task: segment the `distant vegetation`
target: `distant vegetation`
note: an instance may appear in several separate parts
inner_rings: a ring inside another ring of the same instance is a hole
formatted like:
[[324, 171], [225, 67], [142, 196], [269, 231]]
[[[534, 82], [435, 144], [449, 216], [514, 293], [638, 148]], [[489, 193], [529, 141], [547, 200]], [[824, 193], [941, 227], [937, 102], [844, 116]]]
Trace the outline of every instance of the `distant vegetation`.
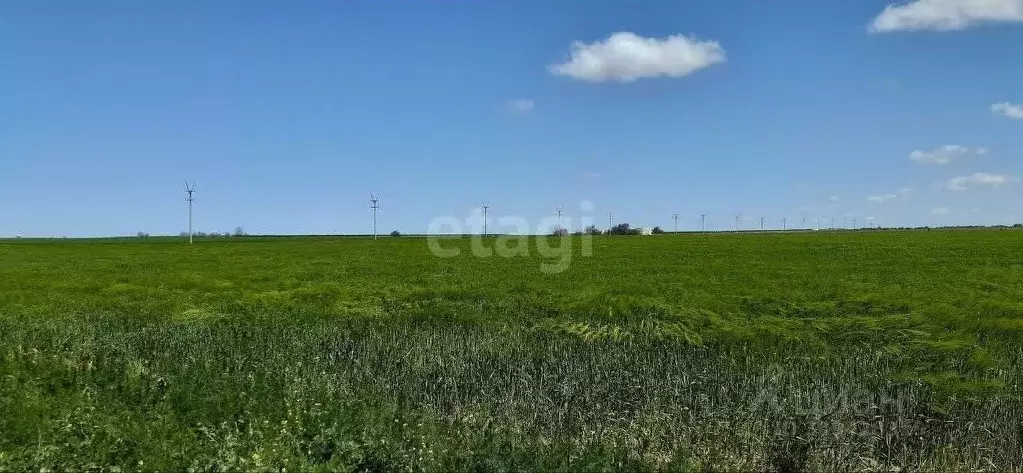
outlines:
[[613, 235], [639, 235], [641, 232], [641, 230], [637, 228], [631, 228], [629, 223], [620, 223], [615, 225], [610, 229], [609, 233]]
[[[209, 232], [199, 231], [193, 232], [193, 238], [221, 238], [240, 237], [249, 236], [242, 227], [236, 227], [235, 229], [229, 232], [217, 233], [219, 232]], [[181, 237], [187, 238], [189, 234], [186, 230], [178, 235]]]
[[456, 258], [434, 258], [422, 238], [217, 238], [184, 245], [180, 238], [0, 241], [0, 471], [283, 471], [804, 471], [1018, 471], [1023, 468], [1023, 281], [1018, 231], [977, 231], [694, 234], [648, 238], [592, 238], [592, 257], [582, 257], [582, 238], [569, 239], [576, 252], [568, 272], [540, 274], [538, 254], [509, 258], [471, 256], [470, 239], [451, 237], [446, 245], [463, 248]]

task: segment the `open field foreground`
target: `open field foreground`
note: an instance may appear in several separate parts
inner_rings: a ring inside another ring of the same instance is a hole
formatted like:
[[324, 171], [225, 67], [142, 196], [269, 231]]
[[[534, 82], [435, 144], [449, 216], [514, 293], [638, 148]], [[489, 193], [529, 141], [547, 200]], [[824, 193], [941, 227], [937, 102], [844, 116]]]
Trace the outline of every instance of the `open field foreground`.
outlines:
[[580, 237], [566, 272], [541, 273], [542, 259], [527, 239], [530, 256], [474, 258], [468, 238], [444, 240], [445, 247], [462, 247], [461, 255], [442, 259], [430, 253], [425, 238], [245, 238], [199, 241], [192, 247], [171, 239], [0, 241], [0, 471], [108, 469], [134, 470], [445, 471], [653, 470], [1004, 471], [1023, 471], [1023, 231], [950, 231], [679, 235], [593, 238], [592, 257], [582, 257]]

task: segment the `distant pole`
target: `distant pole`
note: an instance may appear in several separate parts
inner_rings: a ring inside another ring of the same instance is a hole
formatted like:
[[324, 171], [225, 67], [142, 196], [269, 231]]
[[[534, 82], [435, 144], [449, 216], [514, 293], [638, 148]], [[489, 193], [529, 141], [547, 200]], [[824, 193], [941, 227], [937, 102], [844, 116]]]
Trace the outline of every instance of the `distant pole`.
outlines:
[[735, 232], [738, 233], [739, 231], [739, 225], [740, 217], [741, 217], [739, 213], [735, 213], [734, 215], [735, 219]]
[[763, 233], [765, 229], [765, 221], [764, 217], [761, 217], [760, 222], [761, 232]]
[[787, 231], [787, 218], [785, 217], [782, 218], [783, 227], [783, 231]]
[[853, 229], [856, 229], [857, 227], [857, 220], [855, 217], [852, 219], [853, 223], [852, 225]]
[[559, 235], [561, 232], [562, 226], [561, 224], [563, 209], [561, 205], [560, 204], [557, 208], [557, 213], [558, 219], [557, 228]]
[[816, 222], [816, 230], [818, 230], [819, 231], [821, 227], [820, 226], [820, 217], [817, 217]]
[[193, 244], [193, 237], [192, 214], [192, 204], [194, 200], [193, 195], [195, 187], [194, 182], [190, 184], [186, 180], [185, 186], [187, 197], [186, 199], [188, 203], [188, 226], [189, 244]]
[[609, 226], [608, 235], [610, 235], [613, 227], [613, 215], [610, 211], [608, 215]]
[[702, 233], [707, 231], [706, 221], [707, 215], [705, 214], [701, 214], [701, 229]]
[[487, 236], [488, 232], [487, 231], [487, 218], [490, 206], [484, 203], [482, 203], [483, 219], [483, 236]]
[[801, 226], [803, 229], [807, 228], [806, 225], [806, 218], [804, 215], [802, 218], [802, 222]]
[[831, 217], [830, 220], [830, 229], [833, 230], [835, 229], [834, 217]]
[[377, 238], [377, 212], [379, 208], [378, 199], [377, 195], [373, 194], [370, 194], [371, 208], [373, 212], [373, 232], [374, 240], [378, 239]]
[[677, 234], [678, 232], [678, 221], [679, 217], [678, 213], [674, 213], [673, 215], [674, 225], [674, 233]]

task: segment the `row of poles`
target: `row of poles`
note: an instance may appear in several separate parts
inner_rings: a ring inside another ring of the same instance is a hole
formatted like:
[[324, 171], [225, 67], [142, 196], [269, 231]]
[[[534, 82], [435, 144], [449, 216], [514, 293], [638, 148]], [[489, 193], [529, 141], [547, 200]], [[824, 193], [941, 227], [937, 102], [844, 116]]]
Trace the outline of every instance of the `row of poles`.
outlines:
[[[194, 200], [195, 185], [194, 181], [190, 183], [185, 181], [185, 191], [187, 195], [186, 200], [188, 203], [188, 242], [192, 245], [194, 236], [193, 229], [193, 213], [192, 209]], [[375, 241], [378, 237], [377, 224], [377, 211], [380, 210], [379, 199], [377, 194], [370, 194], [370, 201], [373, 214], [373, 236]], [[486, 233], [486, 227], [484, 224], [484, 233]], [[485, 214], [488, 207], [484, 207]]]
[[[195, 183], [185, 182], [186, 200], [188, 204], [188, 228], [189, 244], [193, 243], [192, 206], [194, 201]], [[377, 213], [380, 208], [378, 194], [370, 194], [370, 208], [373, 213], [373, 238], [378, 239], [377, 222]], [[484, 202], [481, 205], [483, 220], [483, 236], [488, 235], [488, 217], [491, 206]], [[710, 221], [707, 214], [700, 214], [702, 232], [708, 231]], [[564, 230], [561, 224], [563, 213], [563, 207], [559, 205], [556, 210], [558, 220], [557, 229], [559, 233]], [[735, 232], [739, 232], [742, 215], [735, 212]], [[674, 224], [674, 233], [678, 233], [678, 222], [680, 218], [679, 213], [674, 213], [672, 217]], [[608, 212], [608, 228], [610, 233], [614, 226], [614, 215]], [[788, 231], [787, 218], [782, 217], [782, 231]], [[765, 217], [760, 217], [760, 230], [765, 232]], [[805, 216], [802, 220], [802, 228], [807, 228]], [[820, 230], [820, 218], [818, 217], [816, 230]], [[831, 228], [834, 229], [834, 218], [830, 218]], [[853, 228], [856, 228], [857, 220], [852, 218]]]

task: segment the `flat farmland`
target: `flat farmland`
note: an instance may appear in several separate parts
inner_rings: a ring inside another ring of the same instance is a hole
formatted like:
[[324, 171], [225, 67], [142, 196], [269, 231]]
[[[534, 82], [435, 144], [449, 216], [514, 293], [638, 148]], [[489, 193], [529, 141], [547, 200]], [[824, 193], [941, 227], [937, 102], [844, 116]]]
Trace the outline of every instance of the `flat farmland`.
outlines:
[[316, 471], [845, 470], [1011, 471], [1023, 469], [1023, 232], [1011, 230], [935, 230], [631, 236], [484, 238], [453, 237], [433, 240], [454, 256], [439, 256], [427, 238], [244, 237], [201, 240], [190, 246], [178, 239], [0, 240], [0, 470], [312, 470]]

